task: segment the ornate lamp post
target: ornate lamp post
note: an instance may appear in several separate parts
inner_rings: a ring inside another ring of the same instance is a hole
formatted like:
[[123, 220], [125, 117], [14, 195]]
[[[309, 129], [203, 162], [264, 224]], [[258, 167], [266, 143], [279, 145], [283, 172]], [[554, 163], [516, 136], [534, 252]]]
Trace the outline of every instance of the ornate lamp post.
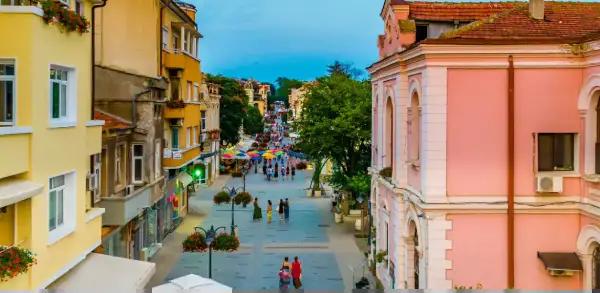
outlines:
[[231, 235], [235, 236], [235, 223], [234, 218], [235, 208], [234, 210], [235, 204], [235, 200], [234, 200], [236, 196], [242, 189], [238, 187], [239, 188], [224, 186], [223, 190], [229, 194], [229, 196], [231, 203]]
[[205, 235], [205, 239], [209, 250], [209, 278], [212, 279], [212, 245], [216, 237], [216, 233], [221, 229], [225, 230], [225, 227], [219, 227], [215, 229], [213, 224], [208, 231], [203, 228], [201, 227], [195, 227], [195, 231], [196, 230], [202, 231]]

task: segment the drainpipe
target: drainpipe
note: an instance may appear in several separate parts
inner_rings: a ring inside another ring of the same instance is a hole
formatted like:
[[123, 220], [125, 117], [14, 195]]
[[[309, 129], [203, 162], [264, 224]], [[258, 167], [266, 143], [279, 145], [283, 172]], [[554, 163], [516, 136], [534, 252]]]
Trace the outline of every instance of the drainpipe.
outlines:
[[508, 176], [507, 185], [508, 189], [507, 224], [507, 245], [508, 247], [507, 252], [508, 288], [511, 289], [515, 288], [515, 262], [515, 250], [514, 229], [515, 225], [514, 204], [515, 191], [514, 172], [514, 159], [515, 155], [514, 142], [514, 132], [515, 128], [514, 121], [514, 97], [514, 74], [515, 72], [513, 60], [513, 56], [509, 54], [508, 61], [509, 65], [508, 70]]
[[95, 42], [95, 10], [98, 8], [102, 8], [106, 6], [108, 0], [103, 0], [101, 4], [97, 4], [92, 6], [91, 11], [91, 65], [91, 112], [91, 120], [94, 120], [95, 100]]
[[165, 5], [161, 0], [160, 4], [159, 17], [159, 41], [160, 39], [158, 46], [158, 61], [157, 76], [161, 77], [162, 75], [162, 51], [163, 35], [162, 31], [163, 25], [163, 11], [165, 7]]

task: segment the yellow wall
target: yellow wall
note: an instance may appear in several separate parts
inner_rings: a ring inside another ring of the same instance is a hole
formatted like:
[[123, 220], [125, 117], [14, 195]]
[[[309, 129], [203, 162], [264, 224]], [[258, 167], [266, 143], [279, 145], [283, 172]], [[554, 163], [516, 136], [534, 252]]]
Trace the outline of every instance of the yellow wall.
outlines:
[[[90, 120], [91, 95], [91, 33], [66, 33], [56, 24], [47, 25], [40, 16], [30, 13], [19, 14], [0, 12], [0, 34], [6, 42], [0, 42], [0, 58], [15, 58], [17, 66], [17, 126], [32, 126], [33, 132], [30, 137], [28, 170], [18, 176], [43, 185], [45, 189], [40, 194], [17, 204], [17, 229], [18, 239], [22, 246], [29, 248], [37, 255], [38, 262], [27, 275], [0, 283], [0, 290], [33, 290], [60, 276], [63, 270], [76, 263], [100, 242], [101, 218], [86, 222], [86, 175], [89, 169], [89, 154], [100, 152], [100, 126], [86, 127], [85, 123]], [[75, 231], [53, 244], [48, 244], [48, 178], [69, 172], [75, 172], [76, 188]], [[76, 126], [61, 128], [50, 128], [49, 117], [49, 69], [50, 63], [75, 68], [76, 94]], [[17, 144], [10, 144], [8, 149], [4, 149], [5, 143], [12, 136], [0, 136], [0, 144], [3, 148], [3, 152], [18, 153]], [[85, 15], [89, 16], [91, 12], [91, 3], [85, 0]], [[5, 165], [0, 165], [0, 169], [4, 169]]]
[[129, 0], [125, 1], [107, 1], [106, 7], [96, 10], [96, 26], [98, 30], [96, 34], [96, 64], [141, 75], [153, 77], [158, 76], [158, 56], [160, 41], [159, 17], [160, 9], [159, 0]]
[[14, 205], [7, 206], [6, 212], [0, 214], [0, 245], [10, 246], [14, 244]]

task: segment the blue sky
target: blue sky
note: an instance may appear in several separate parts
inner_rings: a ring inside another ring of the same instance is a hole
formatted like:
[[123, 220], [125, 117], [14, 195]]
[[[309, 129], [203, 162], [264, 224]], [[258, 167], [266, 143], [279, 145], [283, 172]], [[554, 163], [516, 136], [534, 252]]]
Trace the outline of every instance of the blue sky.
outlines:
[[357, 67], [363, 69], [377, 60], [376, 38], [383, 29], [379, 15], [383, 0], [185, 0], [197, 6], [198, 13], [197, 20], [201, 32], [205, 36], [200, 43], [200, 52], [203, 72], [236, 77], [246, 77], [271, 82], [280, 76], [308, 80], [325, 74], [326, 66], [336, 60], [353, 63]]

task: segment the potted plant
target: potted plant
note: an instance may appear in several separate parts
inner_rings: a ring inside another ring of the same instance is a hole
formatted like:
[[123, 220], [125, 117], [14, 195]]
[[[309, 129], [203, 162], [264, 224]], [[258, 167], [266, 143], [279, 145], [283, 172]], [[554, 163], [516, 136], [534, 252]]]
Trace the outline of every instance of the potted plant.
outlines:
[[222, 233], [218, 235], [217, 235], [214, 241], [213, 248], [214, 250], [225, 251], [230, 252], [235, 251], [239, 248], [240, 244], [240, 243], [239, 239], [235, 236], [226, 233]]
[[204, 234], [203, 234], [199, 232], [195, 232], [191, 234], [182, 242], [183, 250], [185, 252], [204, 252], [208, 247], [206, 243]]
[[222, 192], [218, 192], [213, 198], [214, 203], [217, 205], [219, 205], [225, 203], [229, 203], [230, 201], [230, 197], [228, 193], [224, 191], [220, 191]]
[[76, 31], [80, 33], [84, 33], [89, 32], [89, 28], [90, 24], [88, 20], [83, 16], [69, 9], [57, 1], [53, 0], [43, 0], [45, 1], [40, 1], [41, 7], [44, 12], [43, 20], [48, 24], [53, 23], [57, 23], [61, 25], [65, 30], [69, 32]]
[[19, 247], [10, 246], [4, 246], [0, 245], [0, 282], [6, 281], [28, 271], [36, 262], [35, 256], [33, 252], [27, 249]]
[[387, 262], [387, 257], [388, 253], [389, 252], [381, 250], [383, 251], [379, 251], [375, 256], [375, 260], [378, 264], [382, 263]]
[[248, 192], [242, 192], [237, 194], [234, 200], [237, 205], [243, 204], [241, 205], [244, 207], [245, 207], [252, 202], [253, 198], [251, 194]]

